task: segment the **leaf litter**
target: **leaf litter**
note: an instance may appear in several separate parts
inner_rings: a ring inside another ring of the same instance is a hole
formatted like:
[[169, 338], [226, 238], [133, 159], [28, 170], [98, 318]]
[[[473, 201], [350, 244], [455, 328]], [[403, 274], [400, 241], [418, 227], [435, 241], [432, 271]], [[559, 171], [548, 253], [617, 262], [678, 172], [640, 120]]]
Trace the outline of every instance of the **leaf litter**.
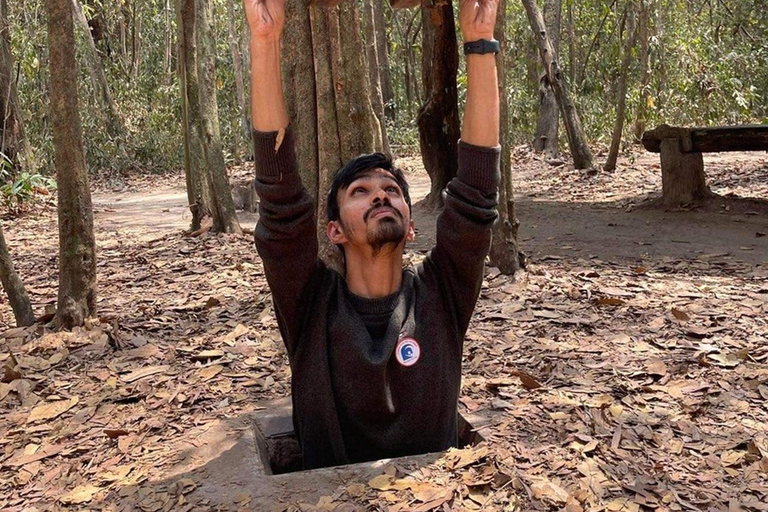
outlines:
[[[465, 510], [660, 511], [706, 510], [751, 512], [768, 510], [768, 264], [749, 264], [725, 254], [703, 252], [699, 258], [655, 257], [610, 261], [587, 255], [534, 257], [528, 269], [513, 281], [489, 267], [465, 344], [460, 412], [485, 416], [482, 445], [450, 450], [432, 462], [416, 466], [390, 461], [376, 477], [342, 482], [336, 490], [306, 502], [286, 496], [282, 510], [379, 510], [394, 511]], [[191, 239], [172, 232], [152, 240], [102, 230], [99, 234], [99, 317], [70, 333], [53, 332], [42, 326], [5, 330], [0, 339], [0, 510], [261, 510], [246, 492], [224, 507], [195, 495], [199, 483], [191, 478], [164, 479], [179, 459], [180, 447], [205, 445], [206, 433], [216, 422], [253, 414], [256, 402], [289, 395], [290, 374], [260, 262], [248, 236], [201, 234]], [[14, 243], [23, 242], [29, 252], [16, 263], [35, 305], [51, 305], [56, 290], [55, 240], [47, 235], [56, 212], [49, 208], [19, 221], [12, 231]], [[598, 195], [603, 174], [584, 187], [584, 180], [558, 189], [563, 194], [580, 187], [580, 200]], [[552, 195], [554, 179], [526, 185]], [[10, 319], [10, 310], [3, 304], [2, 317]]]

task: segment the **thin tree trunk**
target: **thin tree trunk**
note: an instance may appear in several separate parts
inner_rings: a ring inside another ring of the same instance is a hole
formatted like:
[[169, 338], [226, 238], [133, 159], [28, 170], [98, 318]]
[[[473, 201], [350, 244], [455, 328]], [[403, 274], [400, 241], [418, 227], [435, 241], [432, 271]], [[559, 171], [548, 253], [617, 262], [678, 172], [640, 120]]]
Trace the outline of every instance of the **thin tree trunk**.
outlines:
[[535, 0], [522, 0], [530, 23], [534, 38], [538, 47], [540, 56], [555, 94], [565, 125], [572, 157], [574, 161], [574, 166], [578, 169], [589, 169], [593, 167], [592, 156], [587, 144], [585, 135], [577, 112], [569, 94], [567, 86], [558, 63], [557, 57], [549, 40], [544, 22]]
[[382, 2], [379, 0], [363, 0], [363, 12], [368, 75], [373, 109], [376, 115], [378, 126], [380, 142], [379, 146], [388, 154], [390, 151], [386, 128], [383, 97], [380, 77], [379, 72], [380, 68], [377, 49], [378, 45], [377, 40], [384, 37], [383, 33], [377, 33], [376, 30], [373, 4]]
[[200, 87], [197, 70], [197, 42], [195, 22], [195, 0], [177, 0], [177, 24], [179, 32], [179, 68], [184, 124], [183, 128], [185, 143], [185, 171], [188, 201], [192, 216], [190, 229], [195, 232], [201, 228], [203, 219], [211, 216], [211, 201], [207, 182], [205, 157], [200, 129], [202, 114], [200, 110]]
[[376, 48], [379, 79], [385, 114], [388, 119], [393, 122], [395, 121], [394, 97], [392, 89], [388, 41], [386, 35], [386, 22], [384, 14], [384, 1], [372, 0], [375, 33], [377, 34], [376, 41]]
[[[545, 152], [546, 158], [550, 160], [556, 160], [558, 156], [558, 130], [559, 122], [558, 107], [554, 92], [546, 71], [542, 71], [539, 76], [539, 89], [538, 93], [539, 107], [537, 131], [533, 146], [536, 152]], [[561, 20], [561, 0], [546, 0], [544, 14], [546, 26], [555, 54], [559, 54], [559, 39]]]
[[95, 293], [96, 271], [95, 244], [93, 229], [93, 215], [78, 106], [77, 87], [77, 72], [73, 23], [74, 4], [66, 0], [46, 0], [48, 16], [48, 29], [50, 64], [50, 92], [53, 117], [53, 138], [58, 186], [59, 254], [59, 288], [56, 320], [58, 327], [67, 328], [82, 325], [85, 319], [95, 313]]
[[[247, 102], [245, 96], [242, 67], [242, 59], [236, 27], [234, 0], [227, 0], [228, 16], [228, 31], [230, 47], [232, 56], [235, 81], [236, 98], [240, 109], [240, 130], [245, 140], [249, 142], [251, 133]], [[236, 132], [235, 141], [234, 157], [237, 162], [241, 162], [240, 143], [240, 138]]]
[[649, 28], [650, 18], [649, 7], [646, 0], [640, 0], [640, 5], [638, 33], [640, 48], [640, 53], [639, 57], [641, 70], [640, 91], [640, 95], [635, 124], [633, 129], [635, 141], [640, 142], [646, 126], [650, 95], [650, 91], [649, 87], [651, 75], [650, 71], [649, 52], [650, 37]]
[[435, 207], [442, 205], [442, 191], [448, 183], [457, 174], [457, 144], [460, 134], [457, 81], [458, 65], [458, 51], [453, 10], [450, 2], [436, 2], [432, 0], [424, 0], [422, 4], [422, 81], [424, 85], [425, 99], [417, 118], [422, 159], [426, 170], [431, 180], [431, 188], [424, 205]]
[[32, 149], [26, 137], [17, 94], [13, 60], [10, 44], [10, 31], [7, 20], [8, 11], [7, 0], [0, 0], [0, 116], [0, 152], [10, 160], [15, 174], [19, 174], [19, 170], [34, 170], [35, 164]]
[[611, 144], [606, 162], [603, 167], [604, 171], [609, 172], [615, 169], [622, 138], [626, 106], [626, 97], [628, 82], [629, 67], [630, 67], [632, 55], [632, 49], [635, 40], [634, 7], [633, 3], [629, 2], [626, 7], [627, 11], [625, 30], [626, 34], [625, 44], [623, 50], [624, 53], [623, 58], [619, 86], [617, 112], [613, 131]]
[[574, 84], [575, 82], [576, 56], [575, 48], [576, 46], [576, 38], [575, 25], [573, 11], [573, 1], [569, 1], [567, 5], [568, 21], [567, 25], [568, 37], [569, 64], [568, 68], [569, 78], [569, 83]]
[[497, 55], [498, 84], [500, 99], [500, 131], [501, 159], [501, 177], [499, 189], [499, 219], [493, 227], [493, 235], [490, 253], [490, 263], [498, 268], [503, 274], [512, 275], [522, 266], [523, 256], [517, 245], [517, 236], [519, 223], [515, 215], [515, 209], [511, 170], [511, 155], [510, 146], [511, 138], [509, 128], [509, 103], [506, 91], [507, 78], [506, 73], [506, 63], [508, 47], [506, 36], [506, 8], [507, 0], [500, 0], [498, 8], [494, 37], [500, 42], [500, 51]]
[[170, 13], [171, 9], [170, 2], [172, 0], [164, 0], [164, 14], [165, 28], [164, 39], [165, 43], [164, 62], [164, 72], [166, 76], [170, 76], [172, 72], [172, 33]]
[[197, 70], [200, 84], [200, 99], [202, 119], [201, 130], [201, 137], [207, 165], [207, 175], [210, 192], [213, 222], [213, 232], [240, 233], [241, 230], [231, 192], [221, 140], [216, 89], [215, 52], [214, 36], [210, 26], [211, 14], [211, 0], [197, 0], [196, 16], [198, 44]]
[[134, 80], [139, 76], [141, 61], [141, 41], [142, 19], [139, 10], [139, 3], [135, 1], [132, 5], [132, 26], [131, 49], [131, 75]]
[[72, 0], [72, 11], [82, 36], [85, 41], [87, 63], [97, 101], [106, 115], [108, 133], [112, 136], [121, 135], [125, 130], [124, 124], [112, 96], [100, 58], [81, 4], [79, 0]]
[[36, 319], [31, 306], [30, 300], [23, 283], [14, 268], [12, 261], [4, 236], [2, 226], [0, 226], [0, 280], [7, 295], [14, 314], [17, 326], [26, 326], [34, 324]]

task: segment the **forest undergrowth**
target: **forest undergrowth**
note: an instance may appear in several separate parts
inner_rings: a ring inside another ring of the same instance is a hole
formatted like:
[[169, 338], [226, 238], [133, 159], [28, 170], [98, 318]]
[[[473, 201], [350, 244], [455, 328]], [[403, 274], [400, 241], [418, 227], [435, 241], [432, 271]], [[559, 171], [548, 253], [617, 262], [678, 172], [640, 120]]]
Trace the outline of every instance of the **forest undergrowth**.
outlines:
[[[489, 267], [465, 344], [460, 412], [487, 415], [491, 423], [482, 429], [485, 444], [451, 452], [424, 467], [404, 468], [393, 464], [374, 480], [346, 482], [308, 504], [285, 498], [283, 510], [505, 510], [626, 511], [655, 510], [768, 511], [768, 259], [752, 264], [726, 253], [710, 253], [705, 246], [692, 257], [602, 258], [592, 255], [543, 254], [533, 248], [528, 269], [513, 279]], [[260, 262], [249, 235], [203, 235], [192, 238], [171, 231], [149, 240], [135, 232], [110, 233], [101, 229], [97, 212], [99, 317], [74, 332], [55, 332], [43, 326], [3, 329], [0, 358], [0, 509], [11, 511], [86, 510], [262, 510], [246, 492], [227, 508], [198, 496], [194, 478], [167, 479], [185, 449], [207, 443], [204, 436], [189, 436], [215, 423], [253, 414], [256, 402], [289, 395], [290, 374]], [[56, 209], [48, 206], [16, 220], [6, 232], [33, 303], [40, 307], [56, 299]], [[518, 170], [534, 166], [533, 179], [515, 184], [528, 200], [538, 195], [570, 201], [607, 199], [600, 194], [634, 197], [658, 168], [625, 165], [619, 174], [562, 178], [564, 172], [517, 154]], [[768, 169], [765, 160], [741, 171], [725, 163], [712, 179], [765, 198], [766, 186], [748, 178]], [[6, 303], [1, 304], [4, 324], [12, 317]]]

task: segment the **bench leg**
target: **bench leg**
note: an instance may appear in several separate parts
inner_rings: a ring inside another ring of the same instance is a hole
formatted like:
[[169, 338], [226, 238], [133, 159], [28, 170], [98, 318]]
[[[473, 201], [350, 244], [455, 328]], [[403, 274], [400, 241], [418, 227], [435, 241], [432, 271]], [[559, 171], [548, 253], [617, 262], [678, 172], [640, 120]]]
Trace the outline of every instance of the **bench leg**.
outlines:
[[712, 194], [706, 184], [703, 166], [703, 158], [701, 153], [685, 153], [681, 151], [679, 139], [665, 139], [661, 141], [661, 158], [663, 197], [664, 205], [673, 207], [696, 203]]

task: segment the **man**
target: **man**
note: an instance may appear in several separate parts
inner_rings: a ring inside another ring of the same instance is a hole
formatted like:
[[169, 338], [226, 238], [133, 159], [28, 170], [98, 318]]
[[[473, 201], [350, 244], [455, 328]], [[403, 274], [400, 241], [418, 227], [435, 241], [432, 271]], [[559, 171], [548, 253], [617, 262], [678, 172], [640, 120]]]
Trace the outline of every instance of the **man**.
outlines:
[[463, 339], [480, 290], [496, 209], [499, 160], [499, 104], [495, 59], [498, 44], [492, 40], [498, 0], [461, 0], [460, 19], [464, 40], [471, 43], [467, 57], [468, 88], [459, 152], [459, 175], [445, 188], [444, 210], [438, 218], [436, 247], [417, 268], [402, 270], [404, 243], [414, 237], [407, 182], [386, 156], [377, 153], [356, 158], [339, 171], [329, 194], [327, 236], [343, 249], [347, 277], [328, 269], [318, 257], [314, 204], [301, 184], [294, 156], [294, 142], [283, 97], [280, 66], [280, 37], [284, 23], [284, 0], [244, 0], [251, 33], [252, 105], [256, 167], [256, 188], [261, 201], [255, 240], [273, 296], [277, 319], [291, 364], [294, 423], [306, 469], [442, 450], [457, 444], [457, 404], [460, 385]]

